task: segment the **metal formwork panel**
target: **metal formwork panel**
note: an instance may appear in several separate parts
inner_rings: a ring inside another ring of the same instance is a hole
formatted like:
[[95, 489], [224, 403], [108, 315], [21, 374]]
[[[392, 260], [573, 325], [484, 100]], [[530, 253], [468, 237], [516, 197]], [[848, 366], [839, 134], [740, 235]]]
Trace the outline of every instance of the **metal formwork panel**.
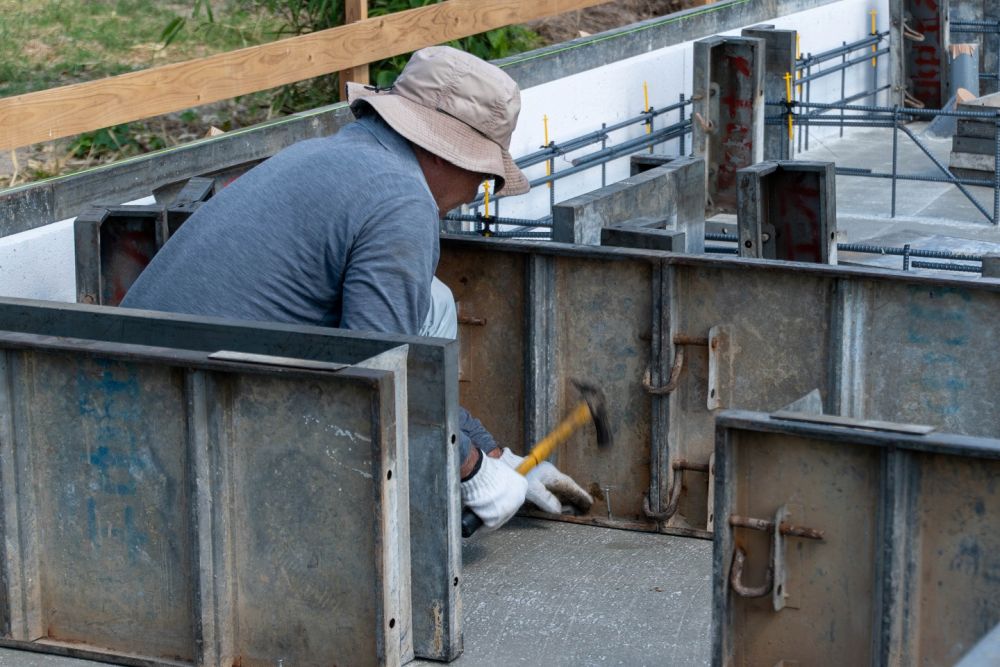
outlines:
[[686, 252], [699, 253], [704, 250], [704, 222], [703, 161], [696, 157], [674, 158], [667, 164], [642, 171], [622, 181], [560, 203], [553, 208], [553, 241], [600, 246], [602, 228], [640, 218], [664, 219], [667, 229], [685, 232]]
[[843, 341], [850, 350], [845, 368], [841, 412], [846, 415], [903, 422], [927, 423], [948, 431], [981, 436], [1000, 435], [1000, 416], [993, 399], [1000, 384], [1000, 363], [991, 351], [1000, 310], [1000, 294], [976, 290], [973, 283], [966, 287], [904, 284], [883, 285], [871, 280], [854, 285], [844, 296], [844, 317], [851, 324]]
[[754, 38], [717, 36], [694, 42], [694, 83], [692, 117], [693, 155], [705, 158], [706, 212], [711, 213], [737, 212], [737, 171], [761, 161], [764, 153], [764, 62], [765, 42]]
[[[720, 409], [736, 408], [760, 410], [778, 409], [817, 387], [825, 392], [831, 381], [828, 354], [832, 340], [826, 322], [833, 298], [830, 281], [814, 276], [758, 270], [727, 270], [723, 268], [674, 267], [675, 284], [671, 306], [671, 329], [673, 333], [672, 357], [679, 372], [676, 389], [670, 394], [669, 457], [673, 460], [708, 465], [713, 449], [715, 417]], [[682, 473], [686, 491], [668, 524], [693, 525], [705, 528], [708, 524], [708, 474], [694, 471]]]
[[163, 208], [158, 206], [121, 206], [92, 208], [79, 215], [74, 222], [76, 261], [77, 300], [81, 303], [111, 305], [117, 305], [124, 297], [129, 288], [166, 240], [167, 236]]
[[379, 334], [279, 324], [252, 323], [128, 309], [0, 298], [0, 328], [48, 336], [70, 336], [114, 344], [142, 344], [211, 352], [226, 350], [339, 363], [358, 363], [400, 345], [408, 344], [408, 427], [411, 450], [419, 454], [409, 457], [411, 558], [417, 576], [412, 579], [413, 645], [416, 656], [444, 660], [456, 658], [462, 651], [460, 582], [461, 578], [460, 505], [457, 475], [446, 472], [458, 469], [456, 437], [457, 430], [458, 366], [457, 344], [443, 340], [388, 334]]
[[111, 661], [139, 658], [153, 664], [240, 665], [307, 664], [400, 664], [409, 600], [400, 599], [409, 575], [408, 545], [399, 539], [407, 517], [396, 491], [405, 480], [405, 442], [397, 442], [393, 374], [325, 363], [296, 367], [301, 361], [270, 358], [249, 363], [196, 352], [4, 332], [0, 336], [0, 462], [3, 476], [5, 636], [40, 647], [53, 644], [94, 652]]
[[949, 2], [945, 0], [898, 0], [890, 4], [892, 20], [894, 51], [901, 45], [899, 55], [894, 55], [896, 75], [900, 80], [894, 82], [897, 86], [901, 84], [899, 99], [901, 105], [920, 105], [929, 108], [942, 108], [949, 98], [948, 59], [949, 33]]
[[793, 161], [767, 161], [738, 171], [738, 204], [739, 256], [818, 263], [836, 263], [836, 220], [835, 163]]
[[[787, 95], [785, 75], [790, 74], [794, 77], [796, 70], [796, 47], [797, 31], [777, 29], [772, 25], [759, 25], [743, 29], [742, 36], [764, 40], [765, 46], [765, 80], [764, 87], [766, 100], [776, 101], [785, 99]], [[764, 132], [764, 146], [762, 159], [770, 160], [791, 159], [791, 142], [786, 127], [782, 125], [766, 125]], [[772, 107], [764, 115], [775, 115], [779, 107]]]
[[444, 239], [438, 277], [451, 287], [459, 305], [460, 337], [466, 367], [471, 371], [461, 380], [461, 402], [491, 430], [500, 444], [523, 453], [555, 427], [581, 399], [570, 378], [578, 378], [598, 385], [606, 395], [615, 441], [614, 448], [598, 451], [592, 426], [584, 427], [560, 447], [553, 460], [596, 497], [590, 514], [582, 517], [562, 516], [566, 520], [651, 530], [656, 527], [642, 513], [643, 497], [656, 484], [654, 460], [663, 422], [660, 410], [667, 400], [649, 396], [641, 384], [643, 376], [651, 366], [659, 380], [660, 292], [662, 277], [658, 261], [625, 249], [595, 249], [591, 252], [561, 254], [562, 244], [543, 244], [535, 253], [529, 245], [514, 252], [503, 252], [495, 244]]
[[999, 537], [996, 530], [1000, 509], [1000, 440], [941, 434], [914, 425], [832, 418], [729, 412], [719, 416], [715, 460], [716, 466], [714, 588], [714, 665], [745, 664], [954, 664], [1000, 621]]
[[556, 381], [556, 422], [569, 413], [581, 399], [570, 383], [570, 378], [578, 378], [600, 387], [607, 399], [608, 417], [614, 437], [614, 447], [598, 449], [594, 429], [589, 425], [576, 433], [563, 445], [553, 459], [560, 468], [596, 496], [592, 513], [603, 515], [610, 520], [645, 521], [642, 510], [643, 495], [650, 487], [653, 404], [640, 381], [650, 364], [654, 312], [652, 288], [655, 266], [645, 262], [616, 263], [566, 257], [555, 260], [555, 295], [549, 306], [554, 315], [553, 336], [545, 347], [554, 358], [551, 371]]

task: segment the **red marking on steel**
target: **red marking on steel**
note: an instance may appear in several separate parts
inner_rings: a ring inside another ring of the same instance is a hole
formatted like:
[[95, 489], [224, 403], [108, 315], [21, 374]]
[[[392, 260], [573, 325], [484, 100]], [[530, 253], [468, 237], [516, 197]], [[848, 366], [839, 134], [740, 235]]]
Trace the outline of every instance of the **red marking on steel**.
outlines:
[[738, 108], [739, 109], [749, 109], [752, 107], [752, 103], [750, 99], [741, 99], [731, 95], [720, 98], [722, 103], [728, 108], [730, 118], [736, 118]]
[[919, 7], [923, 5], [932, 11], [937, 12], [939, 8], [938, 3], [934, 0], [912, 0], [913, 8]]
[[113, 266], [111, 278], [113, 282], [112, 297], [115, 302], [105, 305], [117, 305], [123, 299], [132, 283], [151, 260], [152, 255], [149, 251], [150, 239], [147, 233], [136, 231], [126, 231], [118, 234], [115, 245], [115, 256], [111, 258]]
[[737, 72], [746, 77], [751, 77], [751, 71], [750, 64], [747, 58], [736, 56], [728, 56], [728, 59]]

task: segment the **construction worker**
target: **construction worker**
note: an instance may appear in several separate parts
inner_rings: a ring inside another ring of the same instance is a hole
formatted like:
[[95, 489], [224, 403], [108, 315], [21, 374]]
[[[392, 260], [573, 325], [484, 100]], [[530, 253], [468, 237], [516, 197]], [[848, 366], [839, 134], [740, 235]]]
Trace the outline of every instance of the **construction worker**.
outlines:
[[[449, 290], [432, 282], [439, 255], [439, 217], [474, 198], [483, 180], [494, 179], [496, 194], [521, 194], [530, 187], [507, 151], [521, 105], [517, 84], [497, 67], [451, 47], [430, 47], [416, 52], [390, 89], [348, 84], [348, 97], [357, 120], [332, 136], [298, 142], [255, 167], [203, 204], [170, 239], [132, 286], [122, 303], [124, 307], [409, 334], [456, 335], [455, 306]], [[559, 512], [562, 504], [545, 486], [560, 490], [561, 498], [586, 508], [592, 500], [581, 487], [550, 465], [537, 467], [526, 479], [514, 471], [520, 457], [499, 448], [479, 422], [462, 410], [460, 448], [462, 501], [492, 529], [504, 524], [528, 498], [547, 511]]]

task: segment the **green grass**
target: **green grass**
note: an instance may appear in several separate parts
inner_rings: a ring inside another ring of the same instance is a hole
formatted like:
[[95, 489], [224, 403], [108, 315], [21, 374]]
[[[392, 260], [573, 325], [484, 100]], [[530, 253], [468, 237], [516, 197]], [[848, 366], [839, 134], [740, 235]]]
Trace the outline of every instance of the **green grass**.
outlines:
[[[192, 17], [192, 4], [188, 2], [157, 2], [150, 0], [0, 0], [0, 98], [205, 56], [273, 40], [279, 23], [275, 18], [247, 12], [237, 0], [213, 0], [213, 22], [208, 22], [203, 12], [199, 17]], [[163, 48], [161, 38], [164, 29], [178, 16], [187, 18], [186, 26], [168, 47]]]

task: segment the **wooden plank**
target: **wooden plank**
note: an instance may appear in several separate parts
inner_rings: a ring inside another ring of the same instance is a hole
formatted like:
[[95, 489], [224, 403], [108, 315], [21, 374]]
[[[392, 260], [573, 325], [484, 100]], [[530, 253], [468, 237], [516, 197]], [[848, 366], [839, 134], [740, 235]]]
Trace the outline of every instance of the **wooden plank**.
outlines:
[[449, 0], [441, 3], [364, 20], [357, 23], [199, 59], [93, 81], [0, 99], [0, 151], [211, 103], [341, 70], [494, 29], [600, 4], [603, 0]]
[[[369, 66], [365, 64], [343, 70], [338, 73], [338, 88], [340, 101], [346, 101], [346, 83], [350, 81], [365, 84], [369, 84]], [[345, 17], [344, 24], [349, 25], [364, 20], [368, 18], [368, 11], [367, 0], [345, 0], [344, 7]]]

